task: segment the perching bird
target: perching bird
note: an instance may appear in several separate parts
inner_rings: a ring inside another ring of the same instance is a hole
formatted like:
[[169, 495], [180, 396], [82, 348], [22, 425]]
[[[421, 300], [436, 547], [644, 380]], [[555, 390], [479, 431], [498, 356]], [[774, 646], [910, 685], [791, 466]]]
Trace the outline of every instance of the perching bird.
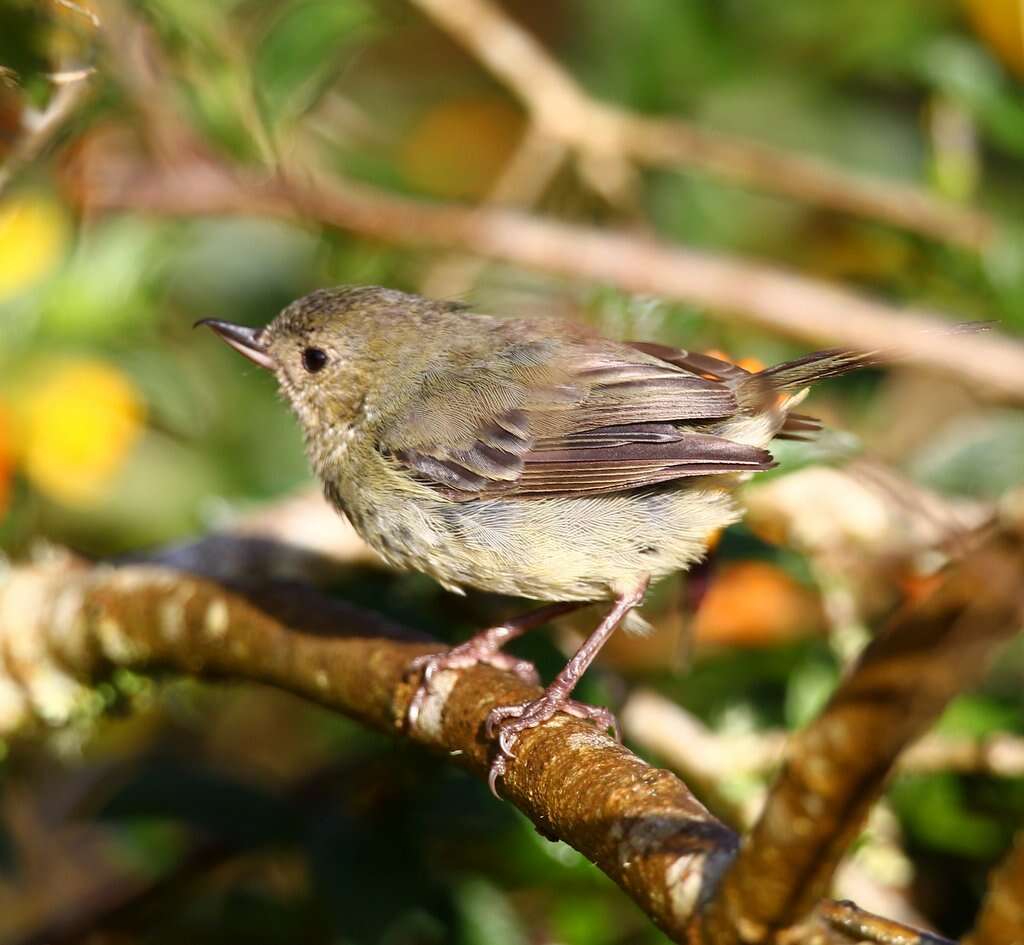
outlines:
[[496, 707], [487, 724], [500, 743], [491, 770], [491, 787], [505, 770], [518, 734], [562, 711], [615, 727], [609, 711], [571, 701], [572, 689], [618, 624], [641, 603], [649, 583], [700, 560], [713, 533], [741, 517], [731, 491], [746, 475], [775, 465], [767, 447], [774, 438], [803, 436], [818, 424], [791, 410], [809, 383], [862, 368], [872, 357], [841, 350], [822, 351], [754, 373], [716, 358], [655, 344], [611, 342], [573, 325], [471, 314], [463, 306], [376, 287], [341, 287], [314, 292], [288, 306], [267, 327], [256, 329], [214, 320], [202, 321], [253, 362], [271, 370], [304, 429], [307, 452], [329, 498], [375, 551], [394, 566], [421, 570], [454, 592], [469, 587], [558, 603], [477, 635], [459, 647], [415, 661], [426, 675], [409, 713], [414, 723], [431, 673], [485, 661], [535, 680], [531, 665], [499, 652], [505, 642], [567, 610], [595, 601], [613, 602], [607, 615], [541, 697], [528, 703]]

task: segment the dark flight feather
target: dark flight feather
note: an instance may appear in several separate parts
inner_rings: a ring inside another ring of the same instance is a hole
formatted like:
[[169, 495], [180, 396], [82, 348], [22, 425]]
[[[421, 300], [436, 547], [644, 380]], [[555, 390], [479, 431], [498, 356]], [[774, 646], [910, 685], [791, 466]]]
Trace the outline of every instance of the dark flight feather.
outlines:
[[720, 381], [738, 382], [750, 376], [751, 372], [736, 364], [707, 354], [697, 353], [649, 342], [628, 342], [629, 346], [663, 360], [698, 376]]
[[823, 427], [821, 421], [814, 417], [808, 415], [796, 413], [788, 413], [780, 430], [776, 435], [776, 439], [803, 441], [813, 440]]

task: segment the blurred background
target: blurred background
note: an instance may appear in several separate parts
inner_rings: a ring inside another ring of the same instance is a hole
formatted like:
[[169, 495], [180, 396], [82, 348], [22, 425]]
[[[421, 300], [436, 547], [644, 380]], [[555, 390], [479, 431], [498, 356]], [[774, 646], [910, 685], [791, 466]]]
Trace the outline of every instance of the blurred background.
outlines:
[[[583, 319], [609, 335], [717, 351], [750, 364], [796, 356], [809, 347], [708, 310], [435, 249], [414, 249], [325, 226], [311, 211], [294, 221], [107, 206], [95, 199], [96, 177], [145, 160], [168, 165], [192, 154], [244, 169], [310, 171], [445, 204], [512, 203], [534, 213], [775, 264], [887, 300], [995, 322], [1006, 334], [1024, 333], [1024, 6], [1014, 0], [786, 0], [514, 0], [503, 6], [592, 97], [640, 114], [667, 117], [913, 188], [954, 208], [948, 232], [923, 233], [736, 184], [724, 173], [578, 160], [533, 128], [520, 99], [416, 5], [396, 0], [146, 0], [98, 4], [1, 0], [0, 34], [0, 547], [12, 561], [70, 551], [94, 559], [141, 555], [224, 528], [259, 529], [285, 501], [315, 504], [298, 431], [269, 378], [191, 324], [203, 316], [261, 325], [292, 299], [322, 285], [371, 283], [463, 299], [488, 310]], [[120, 672], [68, 721], [0, 742], [0, 941], [418, 943], [616, 945], [665, 941], [623, 894], [570, 848], [542, 839], [525, 819], [454, 767], [277, 691]], [[724, 535], [709, 573], [660, 586], [648, 610], [659, 631], [648, 640], [615, 639], [580, 691], [623, 712], [628, 742], [647, 759], [678, 769], [719, 816], [742, 828], [756, 812], [786, 731], [813, 718], [853, 654], [896, 606], [925, 592], [964, 534], [1020, 493], [1024, 472], [1024, 416], [953, 379], [903, 367], [821, 384], [806, 408], [830, 427], [815, 444], [783, 444], [780, 467], [747, 488], [748, 520]], [[932, 740], [896, 780], [841, 874], [839, 891], [867, 908], [956, 935], [968, 929], [991, 869], [1024, 819], [1024, 647], [1013, 647], [981, 688], [955, 701]], [[301, 518], [302, 541], [345, 558], [325, 578], [335, 593], [453, 641], [522, 605], [478, 594], [457, 600], [423, 577], [384, 572], [341, 525], [314, 513]], [[575, 639], [571, 622], [518, 647], [550, 677]]]

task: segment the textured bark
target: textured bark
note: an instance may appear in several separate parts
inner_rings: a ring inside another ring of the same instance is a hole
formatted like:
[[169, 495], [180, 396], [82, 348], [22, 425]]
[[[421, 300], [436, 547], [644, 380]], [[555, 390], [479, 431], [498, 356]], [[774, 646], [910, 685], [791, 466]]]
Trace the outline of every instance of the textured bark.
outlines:
[[[300, 694], [385, 731], [400, 732], [415, 682], [406, 678], [411, 658], [439, 647], [381, 619], [296, 585], [270, 584], [256, 591], [225, 587], [160, 566], [82, 569], [59, 563], [51, 566], [14, 568], [0, 585], [0, 641], [6, 678], [0, 692], [0, 728], [9, 729], [32, 713], [57, 722], [73, 713], [83, 682], [100, 676], [111, 666], [161, 666], [208, 677], [233, 677], [267, 682]], [[736, 835], [712, 817], [672, 773], [653, 768], [587, 723], [561, 715], [518, 740], [515, 761], [501, 786], [504, 797], [527, 814], [543, 834], [572, 844], [622, 886], [665, 931], [678, 937], [735, 852]], [[459, 673], [439, 672], [411, 739], [446, 753], [482, 778], [486, 778], [490, 747], [481, 734], [485, 717], [496, 704], [524, 700], [540, 693], [510, 675], [482, 665]]]
[[1024, 541], [1019, 533], [1006, 532], [991, 539], [952, 570], [941, 587], [927, 599], [897, 615], [884, 632], [872, 642], [819, 717], [791, 740], [786, 760], [760, 818], [724, 881], [707, 917], [708, 938], [717, 943], [770, 942], [777, 931], [797, 923], [827, 890], [840, 858], [856, 836], [904, 748], [921, 735], [956, 694], [979, 679], [996, 647], [1018, 630], [1024, 605]]
[[1024, 830], [1016, 835], [1013, 846], [1003, 862], [991, 873], [985, 899], [974, 929], [965, 941], [965, 945], [1024, 945]]

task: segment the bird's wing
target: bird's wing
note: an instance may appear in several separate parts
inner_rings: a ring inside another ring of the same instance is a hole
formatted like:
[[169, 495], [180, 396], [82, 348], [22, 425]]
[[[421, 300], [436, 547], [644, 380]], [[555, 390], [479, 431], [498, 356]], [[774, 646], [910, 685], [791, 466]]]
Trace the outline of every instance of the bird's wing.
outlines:
[[[686, 425], [731, 417], [738, 408], [731, 386], [702, 362], [689, 367], [633, 347], [597, 341], [568, 343], [537, 341], [511, 343], [477, 362], [426, 375], [410, 407], [381, 429], [380, 450], [452, 500], [466, 500], [504, 495], [582, 495], [617, 492], [686, 477], [766, 469], [774, 463], [767, 451], [690, 429]], [[664, 349], [680, 357], [686, 353]]]

